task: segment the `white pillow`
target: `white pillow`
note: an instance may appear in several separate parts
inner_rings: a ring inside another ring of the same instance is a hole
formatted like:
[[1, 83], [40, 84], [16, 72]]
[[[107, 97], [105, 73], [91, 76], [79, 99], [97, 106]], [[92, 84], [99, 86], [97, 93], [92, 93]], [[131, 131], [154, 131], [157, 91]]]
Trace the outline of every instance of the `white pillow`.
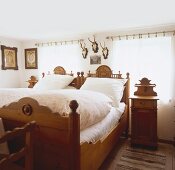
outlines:
[[33, 88], [35, 89], [42, 90], [47, 90], [62, 89], [66, 87], [73, 81], [74, 77], [69, 75], [49, 75], [45, 77], [40, 80], [39, 81]]
[[90, 90], [100, 92], [110, 97], [113, 101], [115, 107], [119, 107], [119, 104], [122, 98], [124, 89], [124, 86], [127, 80], [128, 79], [121, 79], [103, 78], [96, 78], [88, 77], [85, 82], [80, 89], [86, 90]]

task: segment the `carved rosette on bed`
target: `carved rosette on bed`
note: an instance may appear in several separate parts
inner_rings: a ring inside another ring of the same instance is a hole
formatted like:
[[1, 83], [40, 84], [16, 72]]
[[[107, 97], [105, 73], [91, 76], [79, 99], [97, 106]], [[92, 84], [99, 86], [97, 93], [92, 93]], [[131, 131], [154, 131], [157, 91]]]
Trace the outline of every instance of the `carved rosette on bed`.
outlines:
[[26, 104], [22, 107], [22, 111], [25, 115], [30, 116], [32, 114], [33, 110], [31, 105], [27, 104]]

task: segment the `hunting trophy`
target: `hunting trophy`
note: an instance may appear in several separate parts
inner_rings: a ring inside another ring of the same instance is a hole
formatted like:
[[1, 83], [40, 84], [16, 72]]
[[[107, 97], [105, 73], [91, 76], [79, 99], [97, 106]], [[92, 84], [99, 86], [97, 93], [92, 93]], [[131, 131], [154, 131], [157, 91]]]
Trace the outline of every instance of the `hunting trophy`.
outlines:
[[105, 41], [104, 44], [104, 48], [100, 42], [100, 45], [102, 49], [102, 54], [105, 60], [106, 58], [107, 60], [109, 53], [109, 51], [107, 47], [105, 45]]
[[95, 52], [93, 53], [97, 53], [99, 49], [98, 44], [95, 40], [95, 35], [94, 37], [94, 41], [91, 41], [88, 37], [88, 39], [92, 44], [92, 50]]
[[88, 49], [85, 47], [86, 45], [84, 42], [84, 47], [80, 41], [80, 45], [82, 49], [82, 55], [85, 60], [86, 58], [88, 53]]

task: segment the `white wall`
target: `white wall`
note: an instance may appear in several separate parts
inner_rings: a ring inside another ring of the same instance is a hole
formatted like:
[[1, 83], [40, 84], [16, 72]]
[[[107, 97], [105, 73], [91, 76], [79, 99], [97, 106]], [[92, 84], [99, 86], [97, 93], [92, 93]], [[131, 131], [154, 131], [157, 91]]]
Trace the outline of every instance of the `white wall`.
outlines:
[[[0, 37], [0, 45], [4, 45], [8, 47], [17, 47], [18, 51], [17, 52], [17, 56], [18, 70], [4, 70], [0, 69], [0, 88], [15, 87], [21, 87], [20, 80], [21, 66], [23, 65], [22, 61], [21, 48], [22, 50], [21, 46], [21, 42], [20, 42], [16, 40]], [[0, 65], [2, 68], [2, 58], [1, 54], [2, 56], [1, 49], [0, 52]]]
[[[76, 74], [77, 71], [84, 71], [85, 74], [87, 74], [90, 69], [91, 72], [95, 72], [96, 68], [100, 65], [98, 64], [90, 65], [90, 56], [94, 54], [92, 50], [91, 43], [86, 39], [85, 44], [86, 42], [86, 46], [88, 49], [88, 55], [86, 59], [83, 58], [81, 54], [81, 47], [80, 50], [79, 58], [81, 67], [80, 68], [82, 69], [78, 70], [74, 69], [74, 66], [71, 67], [73, 68], [69, 68], [65, 71], [69, 72], [72, 70], [74, 70], [74, 74]], [[21, 82], [22, 86], [27, 87], [27, 83], [25, 81], [32, 75], [36, 76], [37, 78], [41, 77], [40, 73], [39, 73], [38, 69], [25, 69], [25, 65], [23, 65], [22, 68], [23, 71], [21, 77]], [[100, 36], [96, 38], [97, 43], [98, 42], [103, 42], [105, 41], [107, 47], [108, 45], [109, 49], [109, 54], [108, 59], [105, 60], [103, 57], [103, 55], [101, 59], [102, 59], [101, 64], [111, 65], [109, 64], [113, 61], [111, 61], [111, 51], [110, 46], [112, 45], [112, 42], [108, 40], [107, 42], [104, 36]], [[36, 48], [35, 43], [37, 42], [33, 41], [30, 41], [32, 42], [24, 42], [22, 45], [22, 55], [24, 56], [24, 49], [27, 48]], [[95, 54], [99, 55], [102, 55], [102, 49], [101, 48], [99, 43], [99, 49], [98, 53]], [[59, 63], [55, 63], [55, 65], [60, 65]], [[53, 71], [51, 70], [47, 70], [47, 72], [49, 71]], [[24, 57], [23, 58], [22, 60], [24, 60]], [[93, 37], [90, 38], [93, 39]], [[25, 62], [23, 61], [22, 61], [23, 63]], [[115, 71], [117, 70], [116, 68]], [[42, 48], [41, 46], [40, 48]], [[39, 55], [38, 57], [40, 57]], [[51, 57], [50, 59], [52, 59]], [[68, 60], [67, 62], [69, 62]], [[53, 67], [52, 69], [54, 69]]]
[[[112, 52], [111, 48], [112, 42], [110, 40], [106, 40], [106, 37], [102, 35], [96, 37], [96, 41], [99, 43], [99, 42], [104, 42], [104, 40], [107, 47], [108, 45], [109, 50], [109, 54], [108, 59], [105, 60], [103, 57], [102, 54], [102, 48], [100, 47], [100, 43], [99, 45], [99, 49], [98, 53], [94, 53], [92, 50], [91, 44], [87, 39], [85, 36], [85, 42], [86, 46], [88, 49], [88, 55], [86, 59], [83, 58], [81, 54], [81, 47], [80, 49], [80, 53], [79, 58], [81, 65], [82, 70], [76, 70], [79, 71], [85, 71], [83, 72], [88, 73], [89, 70], [93, 71], [92, 72], [96, 70], [96, 68], [100, 65], [94, 64], [95, 65], [90, 65], [90, 56], [95, 54], [100, 55], [102, 56], [101, 60], [102, 58], [101, 64], [111, 65], [109, 64], [113, 61], [111, 61]], [[26, 48], [36, 48], [35, 44], [36, 42], [34, 41], [30, 41], [32, 42], [25, 42], [24, 41], [23, 46], [24, 50]], [[92, 40], [93, 40], [93, 37], [89, 38]], [[27, 71], [30, 73], [31, 70]], [[36, 70], [35, 75], [37, 72]], [[59, 64], [60, 63], [56, 64], [59, 65]], [[46, 42], [48, 41], [43, 41]], [[43, 47], [38, 47], [41, 48]], [[67, 62], [69, 62], [68, 60]], [[49, 69], [48, 71], [50, 71]]]
[[39, 76], [38, 69], [25, 69], [25, 54], [24, 49], [31, 48], [36, 48], [34, 44], [35, 44], [34, 42], [30, 43], [32, 42], [28, 42], [26, 43], [22, 43], [21, 49], [22, 48], [21, 52], [22, 58], [21, 60], [23, 64], [21, 65], [20, 80], [21, 87], [28, 87], [29, 84], [25, 81], [29, 80], [30, 76], [32, 75], [37, 77], [37, 80]]

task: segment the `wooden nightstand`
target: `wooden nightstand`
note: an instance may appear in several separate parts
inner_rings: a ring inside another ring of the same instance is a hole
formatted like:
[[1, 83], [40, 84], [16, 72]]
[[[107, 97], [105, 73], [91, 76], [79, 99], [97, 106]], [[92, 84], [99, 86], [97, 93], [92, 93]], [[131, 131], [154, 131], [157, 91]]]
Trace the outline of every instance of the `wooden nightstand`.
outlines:
[[153, 96], [135, 96], [130, 98], [131, 100], [131, 144], [137, 144], [154, 147], [157, 147], [157, 100], [159, 99]]
[[131, 97], [130, 96], [131, 102], [131, 144], [134, 145], [142, 145], [157, 148], [157, 102], [158, 98], [157, 97], [157, 93], [152, 89], [157, 85], [153, 84], [150, 84], [150, 80], [146, 79], [148, 78], [142, 78], [144, 79], [140, 80], [141, 84], [135, 84], [135, 85], [138, 89], [134, 93], [135, 96]]

